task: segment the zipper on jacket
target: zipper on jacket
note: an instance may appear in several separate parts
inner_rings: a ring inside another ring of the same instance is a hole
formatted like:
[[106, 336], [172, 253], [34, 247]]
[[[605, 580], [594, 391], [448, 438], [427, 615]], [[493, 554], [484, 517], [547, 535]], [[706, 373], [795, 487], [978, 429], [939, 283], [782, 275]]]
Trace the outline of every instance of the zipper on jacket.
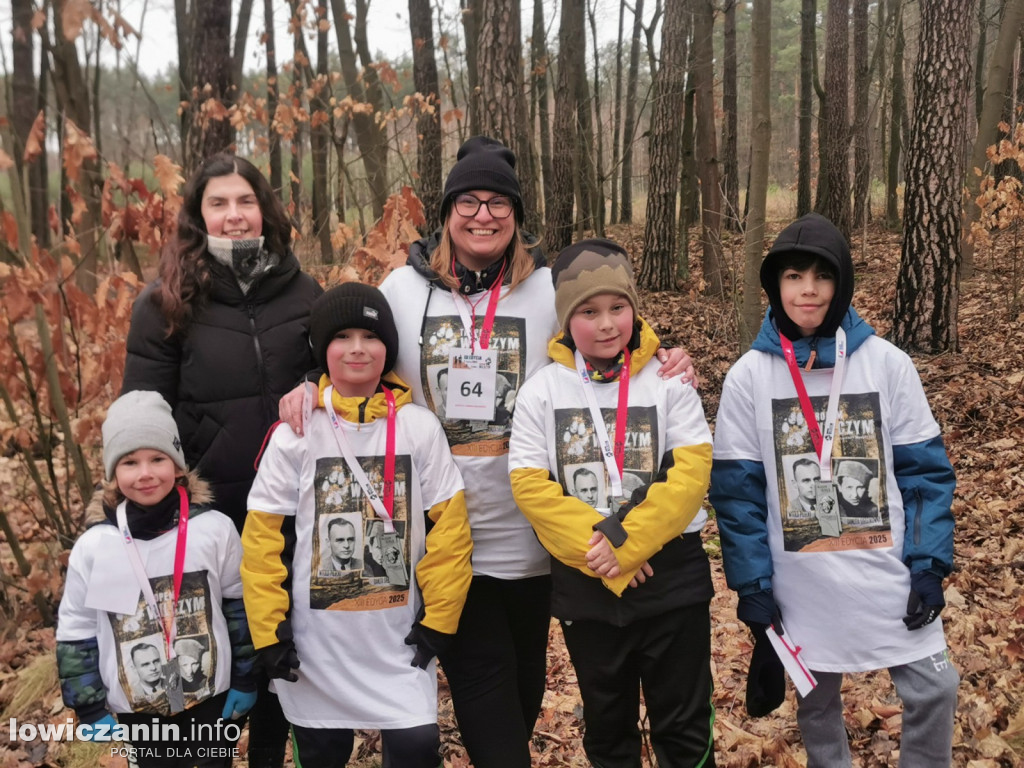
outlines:
[[811, 339], [808, 359], [803, 370], [807, 371], [811, 371], [816, 360], [817, 354], [816, 348], [818, 341], [818, 337], [816, 336]]
[[268, 399], [266, 368], [256, 326], [255, 319], [254, 304], [248, 303], [247, 308], [250, 325], [257, 362], [262, 398], [265, 404], [268, 408], [267, 414], [270, 419], [268, 423], [272, 423], [277, 420], [276, 415], [271, 412]]
[[913, 529], [913, 540], [916, 547], [921, 544], [921, 534], [922, 502], [920, 488], [914, 488], [914, 495], [916, 508], [915, 513]]
[[360, 424], [365, 423], [365, 413], [366, 407], [369, 402], [369, 398], [364, 398], [359, 405], [358, 410], [358, 420]]

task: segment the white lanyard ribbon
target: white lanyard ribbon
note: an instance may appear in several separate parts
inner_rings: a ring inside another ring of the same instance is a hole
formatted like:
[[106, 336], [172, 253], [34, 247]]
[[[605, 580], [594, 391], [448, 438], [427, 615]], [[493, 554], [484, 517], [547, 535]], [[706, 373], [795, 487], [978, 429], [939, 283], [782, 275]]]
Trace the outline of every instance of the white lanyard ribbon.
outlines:
[[[333, 405], [333, 386], [328, 385], [324, 391], [324, 398], [325, 408], [329, 416], [336, 441], [353, 476], [361, 488], [364, 495], [369, 501], [377, 514], [383, 520], [386, 533], [395, 533], [391, 512], [386, 507], [380, 496], [373, 487], [368, 477], [356, 458], [353, 450], [344, 433], [344, 428], [341, 424]], [[389, 407], [388, 421], [392, 422], [394, 418], [393, 407]], [[394, 450], [393, 446], [388, 446], [388, 450]], [[389, 479], [385, 476], [385, 485]]]
[[[580, 352], [576, 350], [574, 354], [575, 364], [579, 379], [584, 392], [611, 486], [612, 495], [616, 498], [622, 497], [622, 473], [616, 459], [614, 447], [608, 433], [596, 396], [593, 383], [586, 369], [586, 364]], [[629, 361], [628, 354], [623, 364], [623, 370], [628, 378], [628, 372]], [[617, 412], [617, 432], [621, 420], [625, 419], [626, 414]], [[628, 389], [628, 379], [620, 380], [620, 391], [624, 384]]]
[[154, 616], [161, 623], [166, 645], [166, 653], [168, 661], [175, 656], [173, 647], [176, 636], [175, 610], [180, 593], [181, 583], [183, 575], [185, 548], [187, 536], [188, 509], [184, 489], [178, 487], [180, 502], [178, 532], [175, 556], [173, 586], [173, 599], [169, 617], [164, 617], [159, 608], [137, 546], [127, 524], [126, 501], [121, 501], [116, 510], [116, 520], [131, 564], [147, 605]]
[[847, 357], [847, 341], [845, 332], [841, 327], [836, 329], [836, 357], [824, 424], [824, 434], [820, 430], [796, 360], [792, 343], [784, 336], [780, 336], [784, 353], [798, 396], [811, 438], [818, 455], [822, 482], [830, 482], [832, 478], [831, 459], [835, 435], [839, 400], [842, 388]]
[[841, 327], [836, 330], [836, 357], [825, 420], [821, 448], [819, 455], [822, 477], [823, 481], [831, 481], [832, 477], [831, 460], [836, 429], [839, 399], [841, 394], [847, 356], [846, 333]]

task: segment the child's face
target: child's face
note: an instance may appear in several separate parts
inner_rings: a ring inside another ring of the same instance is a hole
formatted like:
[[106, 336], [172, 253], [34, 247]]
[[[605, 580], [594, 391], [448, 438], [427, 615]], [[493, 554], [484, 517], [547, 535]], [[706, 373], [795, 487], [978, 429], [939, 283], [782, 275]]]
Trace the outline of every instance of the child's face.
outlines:
[[366, 397], [372, 396], [376, 390], [382, 374], [387, 351], [385, 345], [373, 332], [364, 329], [352, 328], [339, 331], [328, 345], [326, 355], [329, 375], [333, 385], [340, 395], [347, 397], [361, 396]]
[[812, 336], [823, 323], [835, 292], [835, 277], [816, 264], [802, 270], [788, 268], [784, 269], [780, 277], [780, 300], [785, 313], [800, 329], [804, 336]]
[[614, 293], [603, 293], [592, 297], [577, 306], [569, 320], [569, 332], [578, 349], [585, 359], [597, 368], [605, 368], [615, 361], [620, 353], [627, 345], [632, 335], [634, 316], [631, 304], [624, 296]]
[[167, 454], [153, 449], [140, 449], [121, 457], [115, 468], [115, 479], [122, 494], [129, 500], [140, 506], [151, 506], [159, 502], [169, 494], [174, 486], [176, 478], [185, 474]]

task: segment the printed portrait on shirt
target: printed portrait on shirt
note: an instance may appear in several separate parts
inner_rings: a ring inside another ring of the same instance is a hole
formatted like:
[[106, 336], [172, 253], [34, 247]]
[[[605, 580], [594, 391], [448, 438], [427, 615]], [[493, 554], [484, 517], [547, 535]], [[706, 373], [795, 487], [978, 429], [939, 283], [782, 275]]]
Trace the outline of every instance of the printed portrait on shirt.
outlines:
[[[114, 636], [117, 655], [119, 680], [134, 711], [156, 712], [165, 715], [171, 714], [166, 695], [165, 663], [168, 659], [165, 636], [161, 619], [153, 614], [140, 591], [140, 599], [135, 613], [130, 615], [108, 614]], [[174, 611], [176, 634], [174, 652], [180, 656], [183, 651], [193, 652], [200, 648], [199, 668], [202, 680], [186, 689], [183, 684], [185, 707], [190, 706], [212, 695], [212, 686], [202, 684], [207, 680], [215, 679], [217, 659], [209, 616], [210, 592], [207, 570], [183, 573], [180, 596]], [[173, 601], [173, 575], [150, 578], [157, 605], [168, 617]], [[178, 663], [180, 675], [182, 659]]]
[[[342, 457], [317, 458], [315, 476], [313, 541], [311, 548], [313, 561], [310, 570], [310, 607], [324, 610], [368, 610], [407, 604], [409, 597], [408, 567], [410, 546], [407, 534], [408, 504], [407, 487], [411, 469], [410, 456], [406, 454], [395, 456], [393, 533], [386, 532], [383, 521]], [[372, 487], [383, 501], [385, 460], [383, 456], [360, 457], [358, 460]]]
[[[488, 348], [497, 352], [497, 369], [494, 373], [494, 417], [489, 421], [447, 419], [447, 390], [452, 366], [459, 366], [460, 350], [470, 351], [470, 344], [465, 334], [461, 316], [455, 314], [425, 317], [420, 372], [426, 404], [441, 420], [453, 454], [472, 456], [495, 456], [507, 454], [511, 426], [518, 390], [525, 376], [526, 354], [525, 318], [495, 316]], [[476, 318], [477, 343], [484, 318], [481, 311]]]
[[[635, 406], [628, 409], [622, 477], [621, 481], [622, 495], [614, 497], [611, 481], [603, 458], [599, 439], [588, 408], [555, 409], [557, 476], [565, 494], [581, 499], [606, 515], [631, 498], [634, 491], [650, 483], [653, 478], [660, 459], [657, 443], [657, 408]], [[616, 408], [601, 409], [610, 441], [614, 442]]]
[[[892, 547], [892, 539], [885, 483], [886, 472], [878, 393], [844, 394], [839, 400], [833, 452], [830, 464], [832, 479], [823, 482], [820, 464], [798, 397], [772, 400], [773, 433], [780, 512], [783, 524], [783, 538], [786, 551], [833, 551]], [[809, 398], [823, 432], [828, 397]]]

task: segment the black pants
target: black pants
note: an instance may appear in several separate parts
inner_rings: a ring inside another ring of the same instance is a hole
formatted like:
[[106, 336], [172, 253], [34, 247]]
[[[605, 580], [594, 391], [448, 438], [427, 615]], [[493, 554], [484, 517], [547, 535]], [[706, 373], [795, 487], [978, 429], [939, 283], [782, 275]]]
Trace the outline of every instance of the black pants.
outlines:
[[[440, 737], [438, 725], [434, 723], [410, 728], [385, 730], [381, 731], [383, 757], [382, 768], [438, 768], [442, 762], [439, 755]], [[352, 752], [354, 740], [354, 731], [349, 729], [323, 729], [292, 726], [293, 746], [293, 757], [296, 768], [344, 768]]]
[[[234, 724], [228, 729], [211, 727], [220, 719], [226, 698], [226, 691], [174, 715], [160, 717], [155, 739], [136, 739], [126, 742], [125, 746], [135, 751], [128, 764], [140, 768], [230, 768], [237, 739], [227, 737], [241, 731], [242, 720], [224, 720], [221, 725]], [[142, 713], [117, 714], [118, 723], [129, 727], [141, 725], [152, 726], [155, 715]], [[177, 741], [162, 741], [160, 737], [165, 733], [164, 725], [176, 725], [179, 737]]]
[[546, 653], [550, 619], [550, 576], [508, 580], [474, 575], [453, 645], [440, 658], [449, 684], [462, 741], [475, 768], [530, 768], [529, 742], [542, 703], [546, 682]]
[[578, 678], [584, 708], [585, 730], [583, 742], [587, 756], [595, 768], [639, 768], [641, 764], [641, 740], [638, 725], [641, 686], [650, 723], [651, 741], [660, 768], [713, 768], [715, 764], [712, 734], [714, 716], [710, 662], [710, 621], [709, 602], [672, 610], [619, 628], [601, 621], [562, 622], [563, 635]]
[[258, 698], [255, 705], [249, 713], [249, 735], [248, 758], [249, 768], [282, 768], [289, 731], [289, 724], [283, 712], [277, 695], [269, 691], [269, 679], [258, 664], [256, 669]]

